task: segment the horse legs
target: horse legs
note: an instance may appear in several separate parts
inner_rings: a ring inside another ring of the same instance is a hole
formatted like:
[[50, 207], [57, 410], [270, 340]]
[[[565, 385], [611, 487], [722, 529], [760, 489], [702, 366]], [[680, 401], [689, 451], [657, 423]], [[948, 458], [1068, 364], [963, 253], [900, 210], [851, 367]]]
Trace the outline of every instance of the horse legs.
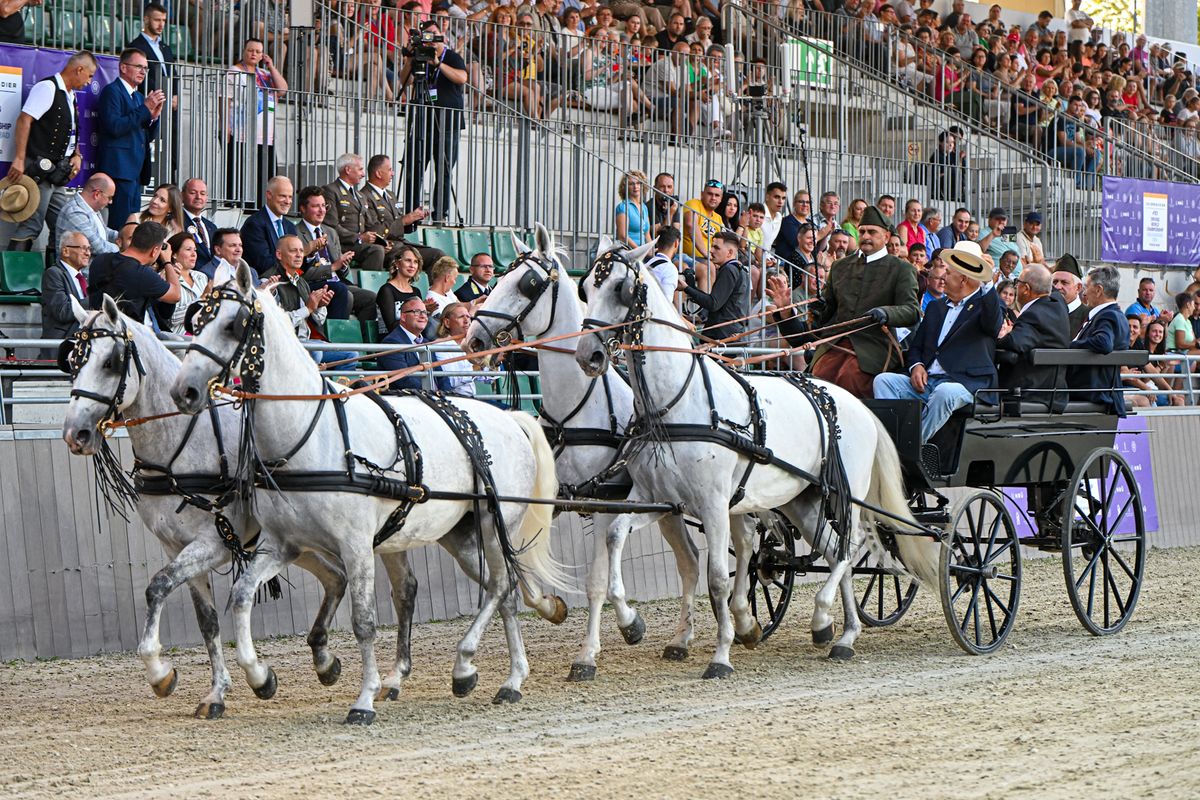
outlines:
[[728, 571], [728, 552], [730, 541], [730, 517], [726, 508], [712, 506], [701, 510], [699, 515], [705, 530], [708, 549], [708, 581], [710, 600], [717, 625], [717, 644], [713, 658], [704, 674], [703, 678], [725, 678], [733, 672], [729, 657], [734, 635], [734, 627], [729, 606], [730, 582]]
[[[795, 498], [780, 509], [815, 550], [821, 551], [830, 567], [830, 575], [814, 602], [814, 608], [810, 626], [813, 643], [818, 646], [827, 644], [834, 639], [834, 623], [830, 610], [834, 588], [839, 582], [833, 579], [837, 563], [829, 557], [830, 551], [831, 529], [827, 525], [821, 530], [815, 530], [820, 517], [819, 510], [820, 496], [810, 490]], [[836, 547], [832, 551], [836, 556]]]
[[312, 652], [314, 668], [322, 685], [333, 686], [341, 675], [340, 659], [328, 652], [328, 630], [346, 589], [346, 577], [341, 567], [316, 553], [303, 553], [294, 561], [297, 565], [314, 575], [323, 586], [322, 601], [307, 639]]
[[593, 680], [596, 670], [596, 658], [601, 651], [600, 628], [602, 609], [606, 596], [608, 581], [608, 554], [605, 542], [594, 532], [603, 530], [607, 532], [612, 519], [610, 515], [596, 514], [593, 518], [592, 560], [587, 577], [588, 616], [586, 636], [577, 655], [571, 665], [567, 680], [575, 682]]
[[251, 612], [258, 587], [263, 581], [276, 574], [295, 558], [295, 554], [285, 554], [276, 543], [267, 541], [267, 535], [265, 531], [260, 534], [255, 554], [240, 577], [234, 583], [231, 594], [231, 603], [235, 629], [236, 649], [236, 659], [255, 695], [264, 700], [272, 698], [278, 688], [274, 670], [259, 661], [253, 639], [251, 627]]
[[[139, 658], [143, 661], [148, 680], [155, 694], [160, 697], [167, 697], [174, 691], [177, 680], [177, 672], [168, 659], [161, 658], [161, 645], [159, 633], [160, 618], [165, 601], [177, 587], [198, 575], [202, 575], [228, 559], [228, 554], [214, 535], [194, 540], [173, 555], [171, 562], [157, 572], [146, 589], [147, 610], [143, 635], [137, 650]], [[198, 618], [202, 630], [205, 623]]]
[[862, 629], [862, 625], [857, 613], [857, 598], [853, 583], [853, 573], [850, 566], [858, 550], [853, 550], [851, 559], [844, 562], [845, 567], [840, 585], [841, 597], [844, 614], [844, 631], [842, 635], [831, 649], [829, 656], [834, 659], [845, 660], [853, 657], [854, 651], [853, 646]]
[[748, 649], [754, 649], [762, 638], [762, 628], [751, 612], [749, 600], [749, 564], [753, 551], [752, 535], [747, 519], [743, 514], [730, 518], [730, 533], [735, 553], [735, 567], [730, 606], [735, 628], [735, 639]]
[[[606, 538], [609, 562], [608, 571], [609, 590], [608, 597], [614, 608], [619, 628], [625, 641], [632, 645], [640, 642], [645, 632], [645, 625], [639, 614], [627, 604], [621, 565], [624, 545], [629, 535], [634, 531], [650, 525], [663, 516], [663, 512], [650, 512], [648, 513], [628, 513], [617, 515], [609, 526]], [[629, 498], [629, 502], [646, 502], [636, 486]]]
[[375, 612], [375, 576], [374, 553], [369, 539], [357, 538], [343, 541], [340, 553], [347, 577], [347, 589], [352, 605], [352, 626], [359, 648], [362, 661], [362, 681], [359, 695], [350, 710], [345, 721], [349, 724], [369, 725], [375, 720], [374, 700], [379, 692], [381, 685], [375, 654], [376, 619]]
[[417, 581], [410, 568], [406, 552], [380, 553], [392, 587], [392, 598], [397, 617], [397, 650], [392, 671], [383, 679], [378, 700], [398, 700], [403, 682], [411, 674], [411, 628], [417, 592]]
[[680, 617], [674, 636], [663, 652], [663, 659], [681, 661], [686, 659], [693, 633], [695, 596], [699, 577], [699, 551], [688, 532], [686, 524], [679, 515], [666, 515], [659, 520], [660, 532], [673, 551], [681, 582], [682, 591]]
[[231, 680], [225, 662], [219, 634], [219, 616], [215, 606], [207, 573], [203, 573], [189, 580], [189, 588], [201, 633], [209, 656], [212, 672], [212, 682], [209, 693], [203, 698], [193, 714], [196, 718], [213, 720], [221, 718], [224, 711], [224, 694], [231, 685]]

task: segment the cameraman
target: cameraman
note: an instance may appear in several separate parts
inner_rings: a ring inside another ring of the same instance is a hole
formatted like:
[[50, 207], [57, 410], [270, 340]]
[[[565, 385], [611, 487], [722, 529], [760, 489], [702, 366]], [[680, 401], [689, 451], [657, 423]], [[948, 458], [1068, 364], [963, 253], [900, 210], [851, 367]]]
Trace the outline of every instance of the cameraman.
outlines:
[[429, 20], [421, 24], [418, 35], [411, 37], [399, 79], [401, 87], [414, 83], [414, 91], [409, 97], [408, 111], [409, 129], [406, 145], [405, 166], [407, 176], [405, 208], [416, 209], [421, 205], [422, 186], [426, 169], [430, 161], [434, 162], [435, 186], [433, 197], [433, 220], [441, 222], [448, 217], [453, 170], [457, 160], [460, 134], [463, 127], [464, 85], [468, 79], [466, 63], [460, 55], [446, 46], [445, 38], [436, 21]]
[[78, 139], [78, 113], [76, 107], [76, 92], [90, 84], [97, 69], [97, 61], [91, 53], [84, 51], [71, 56], [61, 72], [40, 81], [32, 87], [17, 119], [15, 127], [12, 164], [6, 178], [14, 182], [26, 174], [40, 186], [40, 201], [35, 213], [13, 230], [0, 231], [9, 242], [7, 249], [31, 251], [52, 206], [50, 238], [48, 248], [53, 248], [55, 237], [54, 225], [58, 212], [68, 200], [64, 187], [79, 173], [82, 161]]

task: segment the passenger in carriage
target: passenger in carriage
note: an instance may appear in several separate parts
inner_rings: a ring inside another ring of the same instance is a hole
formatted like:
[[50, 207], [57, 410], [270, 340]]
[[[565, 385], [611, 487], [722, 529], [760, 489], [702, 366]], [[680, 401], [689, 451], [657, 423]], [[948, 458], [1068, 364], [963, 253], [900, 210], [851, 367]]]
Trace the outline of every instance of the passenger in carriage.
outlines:
[[910, 344], [906, 359], [908, 375], [889, 373], [879, 375], [874, 378], [874, 394], [877, 399], [898, 399], [919, 400], [923, 403], [921, 433], [922, 444], [929, 441], [956, 409], [972, 404], [976, 392], [996, 386], [995, 349], [1003, 318], [1000, 299], [995, 291], [983, 291], [982, 285], [992, 279], [992, 267], [969, 242], [961, 242], [955, 249], [943, 251], [943, 260], [947, 267], [945, 299], [931, 302], [919, 327], [909, 338]]
[[[1119, 272], [1113, 266], [1097, 266], [1088, 271], [1083, 293], [1083, 300], [1090, 309], [1089, 315], [1069, 346], [1103, 354], [1126, 350], [1129, 342], [1129, 326], [1117, 302], [1119, 290]], [[1067, 374], [1068, 385], [1072, 390], [1072, 398], [1103, 404], [1111, 413], [1125, 417], [1126, 411], [1121, 385], [1120, 368], [1116, 366], [1092, 367], [1071, 367]]]
[[[1029, 360], [1031, 350], [1042, 348], [1066, 348], [1070, 342], [1070, 324], [1066, 305], [1061, 295], [1052, 291], [1052, 276], [1043, 265], [1033, 264], [1026, 267], [1018, 278], [1014, 279], [1020, 312], [1015, 322], [1002, 325], [997, 346], [997, 360], [999, 364], [999, 387], [1006, 390], [1019, 390], [1029, 394], [1028, 400], [1050, 402], [1050, 394], [1039, 390], [1066, 389], [1065, 375], [1061, 369], [1051, 366], [1033, 366]], [[1066, 392], [1054, 399], [1065, 406]]]

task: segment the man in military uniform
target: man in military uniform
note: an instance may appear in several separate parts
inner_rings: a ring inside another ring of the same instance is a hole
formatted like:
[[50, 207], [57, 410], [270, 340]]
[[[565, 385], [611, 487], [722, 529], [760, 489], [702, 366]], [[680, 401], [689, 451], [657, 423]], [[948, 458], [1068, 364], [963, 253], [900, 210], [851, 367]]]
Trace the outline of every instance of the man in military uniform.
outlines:
[[404, 244], [415, 248], [420, 254], [424, 270], [428, 273], [435, 261], [445, 255], [440, 249], [427, 247], [405, 239], [405, 234], [415, 231], [417, 224], [427, 217], [427, 212], [421, 207], [402, 214], [395, 196], [389, 189], [394, 176], [391, 159], [385, 155], [374, 155], [369, 161], [367, 167], [367, 184], [362, 194], [366, 207], [367, 229], [382, 237], [388, 249], [390, 262], [400, 251], [399, 245]]
[[353, 264], [361, 269], [382, 271], [385, 267], [387, 240], [368, 228], [368, 202], [358, 187], [365, 174], [364, 163], [361, 155], [348, 153], [339, 156], [335, 163], [339, 179], [324, 187], [328, 207], [325, 222], [336, 230], [340, 246], [344, 252], [354, 252]]
[[13, 183], [26, 174], [40, 187], [39, 203], [33, 215], [14, 227], [0, 222], [0, 238], [8, 243], [7, 249], [29, 251], [40, 234], [44, 223], [50, 222], [49, 250], [54, 249], [56, 216], [69, 199], [63, 187], [79, 173], [82, 162], [78, 139], [78, 113], [76, 107], [76, 92], [90, 84], [97, 69], [97, 62], [91, 53], [84, 51], [70, 57], [62, 71], [34, 84], [16, 120], [13, 133], [12, 163], [7, 176]]
[[[902, 367], [902, 359], [885, 328], [914, 327], [920, 320], [919, 294], [916, 270], [911, 264], [886, 253], [886, 243], [892, 227], [876, 207], [868, 206], [859, 227], [860, 251], [833, 263], [819, 301], [813, 304], [813, 326], [818, 329], [867, 316], [876, 324], [817, 348], [811, 370], [814, 377], [837, 384], [860, 398], [871, 398], [873, 378], [878, 374]], [[843, 326], [842, 330], [852, 330], [866, 323]], [[837, 334], [839, 330], [835, 328], [826, 335], [818, 331], [817, 336]]]

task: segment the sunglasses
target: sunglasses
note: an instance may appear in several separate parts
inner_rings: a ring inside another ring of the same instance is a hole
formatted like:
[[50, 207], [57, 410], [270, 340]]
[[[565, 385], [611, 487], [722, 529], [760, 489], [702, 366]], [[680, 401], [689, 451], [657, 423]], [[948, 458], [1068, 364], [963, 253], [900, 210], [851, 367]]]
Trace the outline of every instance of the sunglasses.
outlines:
[[717, 189], [724, 190], [724, 185], [721, 181], [715, 180], [709, 180], [704, 183], [704, 188], [713, 188]]

